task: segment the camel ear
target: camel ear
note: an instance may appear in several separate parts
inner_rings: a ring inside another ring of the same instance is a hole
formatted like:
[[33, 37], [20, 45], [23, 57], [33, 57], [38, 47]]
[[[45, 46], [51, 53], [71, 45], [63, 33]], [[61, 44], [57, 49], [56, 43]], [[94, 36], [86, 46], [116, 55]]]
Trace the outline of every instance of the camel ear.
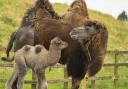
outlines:
[[62, 40], [58, 37], [56, 37], [52, 39], [51, 42], [57, 43], [58, 42]]

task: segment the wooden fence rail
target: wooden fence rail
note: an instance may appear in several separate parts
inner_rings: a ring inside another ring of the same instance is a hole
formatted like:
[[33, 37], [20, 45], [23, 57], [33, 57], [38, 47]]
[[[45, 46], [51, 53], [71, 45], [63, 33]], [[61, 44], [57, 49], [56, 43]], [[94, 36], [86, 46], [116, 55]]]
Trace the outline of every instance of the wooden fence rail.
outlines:
[[[114, 61], [115, 59], [114, 63], [110, 63], [102, 65], [105, 67], [114, 67], [114, 76], [107, 76], [99, 77], [87, 78], [83, 79], [82, 84], [82, 89], [86, 89], [86, 80], [87, 80], [91, 81], [91, 85], [92, 89], [95, 89], [95, 81], [100, 80], [114, 80], [113, 83], [116, 88], [117, 84], [117, 81], [120, 79], [128, 79], [128, 76], [119, 76], [118, 72], [118, 68], [121, 66], [123, 66], [128, 67], [128, 63], [119, 63], [117, 57], [118, 59], [118, 55], [123, 54], [128, 54], [128, 51], [119, 51], [115, 50], [117, 51], [107, 51], [108, 54], [113, 54], [114, 56]], [[66, 67], [67, 66], [60, 65], [58, 64], [53, 67], [54, 68], [64, 68], [64, 79], [50, 80], [48, 80], [48, 83], [64, 83], [64, 89], [68, 89], [68, 84], [71, 80], [72, 79], [68, 78]], [[32, 89], [36, 89], [36, 85], [37, 83], [35, 75], [32, 73], [32, 80], [25, 80], [26, 85], [27, 84], [31, 84], [32, 85]], [[0, 64], [0, 67], [13, 67], [13, 64]], [[0, 83], [4, 83], [7, 81], [5, 80], [0, 79]]]

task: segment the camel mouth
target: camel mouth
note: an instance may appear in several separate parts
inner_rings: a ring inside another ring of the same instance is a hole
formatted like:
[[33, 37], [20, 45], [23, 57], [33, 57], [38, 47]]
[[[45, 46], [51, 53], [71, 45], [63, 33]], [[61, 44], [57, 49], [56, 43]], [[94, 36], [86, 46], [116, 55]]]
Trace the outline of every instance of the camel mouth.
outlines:
[[72, 39], [75, 40], [79, 38], [79, 36], [77, 34], [79, 33], [75, 31], [71, 31], [69, 34]]
[[61, 45], [61, 49], [67, 48], [68, 47], [68, 43], [64, 42], [66, 43], [64, 43]]
[[71, 37], [73, 40], [77, 40], [79, 37], [76, 35], [71, 35]]
[[86, 40], [86, 41], [90, 40], [91, 37], [89, 36], [85, 36], [87, 37], [78, 35], [75, 33], [70, 33], [70, 37], [74, 40]]
[[63, 44], [65, 45], [65, 48], [68, 47], [68, 43]]

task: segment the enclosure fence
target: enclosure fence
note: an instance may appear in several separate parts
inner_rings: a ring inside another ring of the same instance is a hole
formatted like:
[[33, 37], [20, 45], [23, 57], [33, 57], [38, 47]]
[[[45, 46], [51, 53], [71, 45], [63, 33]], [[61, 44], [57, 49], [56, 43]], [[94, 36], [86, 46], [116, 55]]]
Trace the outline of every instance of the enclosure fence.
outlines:
[[[114, 76], [107, 76], [97, 77], [89, 78], [85, 77], [82, 82], [82, 89], [86, 89], [86, 81], [91, 81], [91, 89], [95, 89], [95, 81], [102, 80], [113, 80], [113, 84], [116, 88], [117, 84], [117, 81], [120, 79], [127, 79], [128, 81], [128, 76], [119, 76], [118, 69], [119, 67], [123, 66], [128, 67], [128, 63], [119, 63], [119, 61], [117, 59], [118, 55], [122, 54], [126, 54], [127, 56], [128, 52], [128, 51], [107, 51], [107, 54], [113, 54], [114, 56], [114, 63], [110, 63], [102, 65], [105, 67], [114, 67], [113, 70], [114, 68], [113, 72], [114, 70]], [[48, 80], [48, 83], [53, 83], [51, 84], [58, 83], [64, 83], [64, 85], [63, 89], [68, 89], [69, 83], [70, 81], [71, 83], [71, 79], [69, 78], [68, 77], [67, 73], [66, 66], [60, 65], [58, 64], [53, 67], [54, 68], [64, 68], [64, 79], [59, 80], [61, 79], [53, 80]], [[32, 73], [32, 80], [25, 80], [26, 85], [27, 84], [31, 84], [31, 89], [36, 89], [36, 87], [37, 83], [36, 78], [34, 73]], [[11, 67], [13, 67], [13, 64], [0, 64], [0, 68]], [[5, 83], [6, 81], [6, 79], [0, 79], [0, 83]]]

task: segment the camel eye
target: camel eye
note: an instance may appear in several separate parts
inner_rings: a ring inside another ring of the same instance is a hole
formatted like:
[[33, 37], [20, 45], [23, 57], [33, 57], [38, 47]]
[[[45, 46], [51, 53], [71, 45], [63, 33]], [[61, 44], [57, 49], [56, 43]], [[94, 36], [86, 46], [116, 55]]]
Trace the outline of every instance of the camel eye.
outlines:
[[89, 28], [86, 28], [86, 31], [89, 31]]
[[90, 27], [88, 25], [85, 30], [88, 31], [90, 30]]

